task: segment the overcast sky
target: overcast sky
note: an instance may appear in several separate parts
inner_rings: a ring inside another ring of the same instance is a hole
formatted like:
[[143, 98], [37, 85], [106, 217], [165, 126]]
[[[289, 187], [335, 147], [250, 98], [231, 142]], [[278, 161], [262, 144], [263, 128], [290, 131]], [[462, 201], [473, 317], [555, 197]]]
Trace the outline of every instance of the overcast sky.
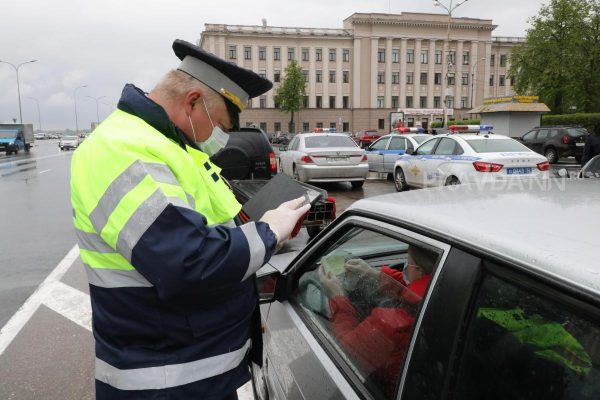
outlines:
[[[217, 23], [247, 25], [260, 25], [263, 17], [270, 26], [286, 26], [342, 28], [343, 20], [354, 12], [377, 13], [425, 12], [434, 13], [442, 11], [429, 0], [375, 0], [365, 1], [351, 0], [339, 1], [307, 0], [302, 1], [274, 0], [240, 1], [236, 0], [201, 1], [179, 0], [2, 0], [0, 4], [0, 59], [16, 65], [35, 58], [38, 62], [21, 66], [19, 72], [23, 119], [38, 129], [38, 116], [35, 98], [39, 101], [43, 131], [75, 128], [74, 89], [80, 85], [88, 86], [77, 91], [78, 124], [80, 129], [89, 129], [91, 123], [96, 120], [96, 101], [88, 97], [106, 96], [98, 101], [101, 120], [115, 107], [124, 83], [132, 83], [149, 92], [162, 74], [179, 64], [171, 49], [172, 41], [177, 37], [194, 43], [199, 38], [205, 23]], [[537, 13], [544, 0], [470, 0], [454, 11], [454, 16], [490, 19], [499, 27], [493, 32], [493, 36], [524, 36], [528, 25], [526, 21]], [[19, 116], [17, 88], [15, 70], [8, 64], [0, 63], [0, 123], [10, 123]], [[445, 5], [450, 0], [442, 0]]]

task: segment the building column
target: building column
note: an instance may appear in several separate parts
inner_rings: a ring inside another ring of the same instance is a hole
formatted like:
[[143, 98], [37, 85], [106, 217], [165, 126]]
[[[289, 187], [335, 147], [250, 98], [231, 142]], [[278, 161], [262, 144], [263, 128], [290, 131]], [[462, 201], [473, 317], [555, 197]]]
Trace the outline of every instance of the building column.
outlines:
[[386, 38], [386, 45], [385, 49], [386, 55], [385, 62], [385, 77], [384, 108], [391, 108], [392, 82], [391, 84], [392, 70], [392, 62], [391, 58], [392, 50], [392, 38]]
[[223, 59], [227, 59], [226, 56], [225, 42], [225, 38], [221, 36], [217, 38], [217, 56], [218, 56]]
[[329, 109], [329, 84], [330, 86], [329, 77], [329, 47], [323, 47], [323, 59], [322, 64], [323, 68], [322, 72], [323, 76], [323, 82], [322, 86], [323, 90], [322, 97], [322, 105], [324, 109]]
[[420, 75], [422, 66], [421, 61], [422, 39], [415, 39], [414, 56], [414, 74], [413, 78], [414, 82], [413, 87], [413, 102], [414, 108], [420, 108], [420, 98], [421, 88]]
[[479, 41], [471, 41], [470, 52], [471, 58], [470, 62], [469, 81], [470, 85], [469, 100], [469, 108], [472, 109], [478, 105], [477, 99], [478, 95], [478, 89], [479, 71], [480, 67], [484, 67], [484, 65], [487, 61], [482, 61], [478, 51], [479, 45]]
[[[273, 46], [266, 46], [266, 73], [269, 80], [273, 81], [274, 77], [274, 71], [273, 50]], [[267, 108], [274, 108], [274, 102], [275, 90], [273, 89], [268, 92], [267, 96], [267, 100], [266, 104]]]
[[[489, 78], [492, 72], [490, 65], [490, 61], [492, 53], [492, 42], [485, 42], [485, 56], [486, 60], [484, 72], [484, 76], [482, 81], [483, 85], [483, 99], [491, 97], [490, 87], [489, 84]], [[499, 62], [499, 60], [495, 60], [495, 64]], [[496, 76], [495, 79], [496, 81]]]
[[406, 88], [407, 58], [407, 38], [401, 38], [400, 55], [400, 81], [399, 102], [400, 108], [406, 108]]
[[352, 91], [351, 95], [352, 99], [353, 108], [356, 109], [360, 108], [360, 100], [361, 94], [360, 89], [361, 77], [361, 67], [360, 63], [361, 55], [361, 37], [354, 37], [353, 55], [352, 53], [353, 60], [353, 64]]
[[237, 48], [236, 52], [237, 52], [236, 64], [240, 67], [244, 68], [244, 55], [243, 51], [244, 49], [244, 45], [239, 44], [238, 46], [237, 44]]
[[377, 81], [378, 61], [377, 57], [378, 45], [379, 37], [373, 37], [370, 42], [371, 52], [371, 56], [370, 75], [369, 79], [370, 85], [370, 89], [369, 108], [373, 109], [377, 108], [377, 88], [378, 86]]
[[448, 85], [448, 73], [452, 71], [449, 64], [450, 44], [449, 40], [444, 40], [443, 45], [442, 58], [443, 56], [442, 63], [442, 87], [441, 96], [442, 108], [444, 108], [446, 103], [446, 97], [451, 93], [448, 93], [449, 86]]
[[429, 55], [428, 78], [427, 95], [428, 99], [427, 104], [427, 108], [433, 108], [434, 94], [434, 90], [435, 86], [434, 82], [435, 74], [435, 60], [436, 42], [434, 39], [430, 39], [429, 46]]
[[456, 56], [455, 79], [454, 104], [454, 109], [459, 109], [461, 105], [461, 101], [463, 90], [462, 80], [463, 66], [462, 55], [464, 47], [464, 40], [457, 40]]
[[312, 45], [309, 49], [309, 104], [309, 108], [316, 108], [316, 47]]
[[343, 47], [336, 48], [336, 92], [335, 90], [336, 96], [336, 108], [342, 108], [343, 104]]
[[[252, 45], [252, 69], [255, 73], [259, 73], [259, 66], [258, 68], [259, 62], [258, 49], [258, 45], [254, 44], [256, 45]], [[254, 108], [258, 108], [260, 104], [259, 99], [259, 97], [256, 97], [251, 100], [252, 107]]]

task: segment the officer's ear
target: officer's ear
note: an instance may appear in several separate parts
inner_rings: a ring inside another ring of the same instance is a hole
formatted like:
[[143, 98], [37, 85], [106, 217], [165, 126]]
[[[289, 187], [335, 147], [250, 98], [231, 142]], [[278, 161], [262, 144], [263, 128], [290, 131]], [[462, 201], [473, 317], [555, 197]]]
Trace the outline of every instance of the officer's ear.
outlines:
[[183, 106], [185, 111], [187, 115], [190, 115], [192, 111], [199, 101], [201, 101], [202, 95], [203, 95], [201, 91], [197, 89], [195, 89], [188, 92], [185, 97], [184, 100]]

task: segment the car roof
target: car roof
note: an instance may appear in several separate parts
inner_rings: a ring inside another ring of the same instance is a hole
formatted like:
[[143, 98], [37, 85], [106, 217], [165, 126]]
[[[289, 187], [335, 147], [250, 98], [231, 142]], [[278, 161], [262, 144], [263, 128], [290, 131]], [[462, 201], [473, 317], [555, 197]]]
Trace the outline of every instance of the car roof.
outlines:
[[359, 210], [384, 217], [392, 217], [420, 230], [426, 230], [436, 235], [520, 265], [529, 271], [553, 277], [593, 294], [596, 298], [600, 293], [600, 264], [598, 260], [598, 243], [600, 220], [600, 180], [582, 180], [551, 179], [545, 180], [514, 181], [510, 183], [459, 185], [455, 187], [442, 187], [376, 196], [360, 200], [351, 205], [348, 210]]
[[435, 137], [445, 137], [460, 138], [466, 140], [473, 140], [471, 139], [480, 140], [490, 139], [495, 140], [515, 140], [507, 136], [492, 134], [485, 133], [477, 134], [466, 134], [460, 133], [458, 134], [438, 135]]
[[331, 132], [318, 132], [314, 133], [300, 133], [295, 136], [305, 137], [312, 137], [335, 136], [339, 136], [348, 137], [348, 135], [343, 133]]

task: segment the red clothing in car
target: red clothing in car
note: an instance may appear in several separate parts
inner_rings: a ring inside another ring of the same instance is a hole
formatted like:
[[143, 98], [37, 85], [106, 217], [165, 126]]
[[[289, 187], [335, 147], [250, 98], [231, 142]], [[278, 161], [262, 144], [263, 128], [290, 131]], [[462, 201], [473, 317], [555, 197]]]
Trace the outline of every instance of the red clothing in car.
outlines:
[[[348, 298], [344, 296], [336, 296], [330, 300], [331, 318], [331, 327], [338, 341], [366, 375], [373, 377], [385, 385], [394, 385], [390, 388], [384, 388], [384, 392], [393, 391], [398, 378], [414, 321], [414, 316], [404, 308], [389, 308], [379, 307], [373, 308], [368, 317], [361, 321], [357, 318], [355, 309]], [[402, 292], [402, 299], [409, 304], [416, 304], [424, 294], [431, 277], [430, 275], [425, 275], [406, 286], [411, 292], [406, 291]], [[382, 272], [405, 285], [402, 276], [402, 272], [383, 266]], [[386, 277], [381, 277], [380, 288], [384, 290]]]

